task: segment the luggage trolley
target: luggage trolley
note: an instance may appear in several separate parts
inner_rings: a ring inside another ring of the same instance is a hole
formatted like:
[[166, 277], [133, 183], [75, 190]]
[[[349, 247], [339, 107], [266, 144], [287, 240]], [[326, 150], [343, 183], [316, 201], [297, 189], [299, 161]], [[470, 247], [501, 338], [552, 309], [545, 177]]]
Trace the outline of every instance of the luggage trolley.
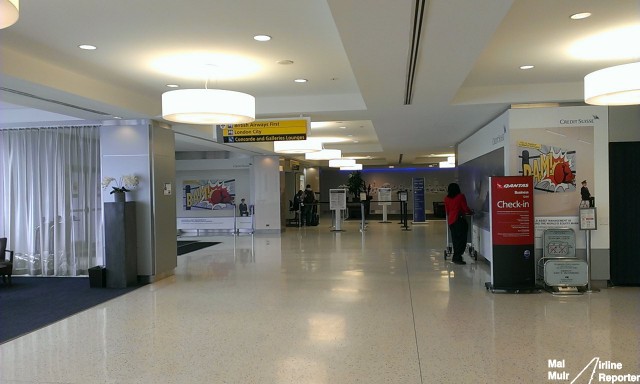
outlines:
[[[473, 214], [469, 215], [465, 215], [465, 219], [468, 223], [468, 227], [467, 240], [468, 240], [466, 249], [470, 257], [477, 261], [478, 252], [473, 248], [472, 238], [473, 234]], [[445, 215], [446, 235], [446, 247], [444, 251], [444, 259], [446, 259], [453, 254], [453, 248], [451, 240], [451, 236], [450, 231], [448, 225], [448, 215], [449, 214]]]

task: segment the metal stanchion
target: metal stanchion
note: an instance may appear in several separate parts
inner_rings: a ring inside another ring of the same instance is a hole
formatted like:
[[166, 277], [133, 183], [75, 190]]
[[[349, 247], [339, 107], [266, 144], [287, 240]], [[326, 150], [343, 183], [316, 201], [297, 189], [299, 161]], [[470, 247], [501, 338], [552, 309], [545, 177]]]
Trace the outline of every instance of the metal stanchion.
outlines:
[[337, 232], [341, 232], [344, 231], [341, 226], [342, 222], [341, 214], [339, 213], [342, 211], [338, 210], [332, 210], [334, 217], [335, 224], [334, 227], [331, 231]]
[[408, 231], [412, 230], [408, 227], [408, 212], [407, 201], [402, 201], [401, 204], [401, 214], [403, 225], [403, 229], [404, 231]]
[[234, 236], [238, 235], [239, 234], [239, 230], [237, 224], [237, 215], [236, 208], [237, 208], [235, 203], [233, 203], [234, 220], [233, 221], [234, 226], [233, 230]]
[[379, 223], [390, 223], [387, 218], [388, 212], [388, 205], [383, 205], [383, 218], [381, 222]]
[[591, 230], [597, 230], [597, 216], [595, 207], [586, 207], [579, 209], [580, 217], [580, 229], [585, 230], [586, 259], [588, 276], [587, 289], [587, 293], [599, 292], [601, 290], [592, 288], [591, 277], [592, 270], [591, 261]]
[[585, 291], [588, 293], [599, 292], [601, 290], [592, 288], [592, 278], [591, 255], [591, 230], [585, 230], [586, 242], [586, 257], [588, 276], [587, 290]]
[[363, 232], [366, 230], [365, 215], [365, 205], [362, 201], [360, 204], [361, 210], [361, 220], [360, 231]]

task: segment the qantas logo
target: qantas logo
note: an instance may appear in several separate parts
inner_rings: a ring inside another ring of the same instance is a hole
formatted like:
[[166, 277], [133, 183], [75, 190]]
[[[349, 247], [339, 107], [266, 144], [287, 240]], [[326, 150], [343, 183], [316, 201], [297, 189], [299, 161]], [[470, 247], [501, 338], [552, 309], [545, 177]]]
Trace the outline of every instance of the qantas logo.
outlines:
[[529, 186], [529, 184], [497, 184], [497, 187], [501, 189], [520, 188], [525, 188]]

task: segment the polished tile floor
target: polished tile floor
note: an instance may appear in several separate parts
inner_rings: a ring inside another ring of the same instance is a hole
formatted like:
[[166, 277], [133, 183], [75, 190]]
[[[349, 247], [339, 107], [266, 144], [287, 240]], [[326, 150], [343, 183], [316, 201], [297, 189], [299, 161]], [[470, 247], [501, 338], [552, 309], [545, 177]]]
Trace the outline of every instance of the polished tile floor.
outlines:
[[331, 232], [326, 224], [310, 228], [287, 228], [285, 234], [214, 238], [223, 243], [179, 257], [175, 275], [0, 346], [0, 383], [297, 383], [490, 383], [611, 382], [611, 378], [640, 377], [640, 288], [612, 288], [581, 296], [559, 297], [548, 293], [512, 294], [488, 293], [483, 284], [489, 280], [489, 265], [466, 258], [469, 265], [459, 266], [444, 261], [445, 223], [438, 221], [403, 231], [397, 223], [383, 224], [371, 222], [366, 232], [361, 233], [356, 222], [345, 223], [346, 232]]

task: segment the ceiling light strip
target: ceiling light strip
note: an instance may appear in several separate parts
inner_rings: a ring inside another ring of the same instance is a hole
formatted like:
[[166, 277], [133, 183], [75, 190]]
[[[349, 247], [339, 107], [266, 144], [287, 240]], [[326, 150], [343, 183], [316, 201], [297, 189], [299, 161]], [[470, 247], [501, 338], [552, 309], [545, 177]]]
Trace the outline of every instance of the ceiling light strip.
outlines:
[[333, 160], [329, 160], [329, 167], [333, 168], [348, 167], [355, 166], [356, 162], [355, 160], [351, 159], [331, 159]]
[[354, 164], [356, 165], [350, 166], [344, 166], [340, 167], [340, 170], [343, 171], [345, 170], [350, 171], [358, 171], [363, 169], [363, 165], [358, 163]]
[[333, 149], [324, 149], [317, 152], [305, 153], [305, 160], [325, 160], [340, 159], [342, 155], [341, 150]]
[[322, 150], [322, 142], [316, 140], [310, 139], [305, 140], [289, 141], [277, 141], [273, 142], [274, 152], [278, 153], [291, 154], [304, 154], [314, 152], [318, 152]]

